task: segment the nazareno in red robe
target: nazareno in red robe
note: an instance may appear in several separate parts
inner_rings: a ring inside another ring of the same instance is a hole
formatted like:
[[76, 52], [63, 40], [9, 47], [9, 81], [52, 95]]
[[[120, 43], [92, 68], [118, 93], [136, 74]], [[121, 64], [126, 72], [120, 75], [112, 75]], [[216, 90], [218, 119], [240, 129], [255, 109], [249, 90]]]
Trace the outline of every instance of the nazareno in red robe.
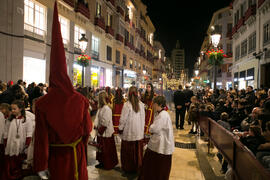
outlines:
[[[144, 132], [146, 135], [150, 135], [149, 129], [152, 123], [153, 123], [154, 117], [153, 103], [153, 99], [146, 98], [144, 101], [145, 107], [146, 105], [145, 120], [145, 128]], [[156, 96], [155, 94], [154, 97]]]
[[[92, 124], [88, 110], [89, 102], [85, 97], [75, 91], [67, 74], [67, 68], [64, 49], [63, 45], [58, 17], [57, 5], [55, 1], [52, 34], [52, 39], [50, 63], [49, 93], [39, 99], [36, 103], [36, 123], [34, 147], [34, 170], [37, 172], [48, 169], [50, 173], [50, 180], [57, 180], [61, 179], [66, 180], [75, 180], [75, 164], [78, 164], [78, 180], [88, 180], [87, 171], [86, 154], [87, 142], [92, 126]], [[74, 152], [72, 147], [67, 147], [66, 145], [74, 142], [79, 140], [78, 144], [75, 146], [77, 155], [77, 161], [75, 162]], [[53, 145], [59, 145], [60, 144], [66, 147], [53, 147]]]
[[119, 128], [118, 130], [120, 119], [121, 114], [124, 103], [123, 101], [121, 104], [118, 104], [114, 103], [112, 113], [112, 118], [114, 129], [114, 134], [119, 134]]

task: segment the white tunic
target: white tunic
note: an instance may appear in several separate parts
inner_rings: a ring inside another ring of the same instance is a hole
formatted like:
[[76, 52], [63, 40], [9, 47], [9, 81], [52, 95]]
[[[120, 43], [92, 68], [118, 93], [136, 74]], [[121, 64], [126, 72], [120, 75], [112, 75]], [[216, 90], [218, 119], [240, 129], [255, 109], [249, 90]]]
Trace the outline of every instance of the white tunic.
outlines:
[[124, 104], [121, 114], [119, 126], [119, 130], [123, 130], [123, 134], [121, 136], [122, 139], [126, 141], [133, 141], [142, 140], [144, 137], [145, 116], [145, 110], [144, 105], [140, 100], [139, 102], [139, 106], [140, 110], [137, 113], [133, 110], [132, 105], [129, 101]]
[[[114, 130], [112, 120], [112, 112], [111, 108], [107, 105], [105, 105], [100, 109], [99, 109], [96, 116], [97, 120], [96, 119], [97, 123], [97, 128], [102, 127], [100, 126], [105, 126], [106, 128], [106, 129], [103, 134], [102, 137], [111, 137], [114, 132]], [[97, 135], [101, 136], [100, 134]]]
[[0, 144], [3, 144], [4, 131], [5, 127], [5, 118], [3, 113], [1, 111], [0, 113]]
[[[7, 155], [11, 156], [16, 155], [16, 156], [22, 153], [23, 153], [25, 146], [26, 138], [28, 137], [32, 137], [33, 131], [33, 124], [31, 119], [26, 118], [26, 120], [23, 124], [23, 119], [13, 119], [10, 123], [9, 129], [7, 135], [7, 145], [5, 151], [5, 155]], [[17, 134], [17, 130], [18, 128], [18, 132], [19, 138], [16, 138]]]
[[163, 110], [154, 118], [154, 121], [149, 130], [152, 134], [151, 136], [148, 144], [147, 147], [153, 151], [159, 153], [159, 154], [170, 155], [173, 153], [174, 149], [174, 140], [172, 122], [169, 113]]

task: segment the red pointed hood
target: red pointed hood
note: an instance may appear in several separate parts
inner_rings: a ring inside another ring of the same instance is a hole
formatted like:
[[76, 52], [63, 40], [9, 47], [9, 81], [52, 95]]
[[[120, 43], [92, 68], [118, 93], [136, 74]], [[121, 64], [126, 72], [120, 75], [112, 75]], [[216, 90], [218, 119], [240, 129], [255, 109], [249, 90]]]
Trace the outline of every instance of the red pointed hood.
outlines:
[[49, 87], [55, 90], [57, 89], [59, 90], [66, 95], [69, 95], [73, 93], [74, 89], [69, 77], [68, 78], [67, 71], [67, 67], [65, 55], [65, 52], [62, 39], [61, 31], [59, 21], [57, 5], [56, 1], [55, 1], [53, 18], [52, 31], [51, 49], [50, 62], [50, 70], [49, 83]]

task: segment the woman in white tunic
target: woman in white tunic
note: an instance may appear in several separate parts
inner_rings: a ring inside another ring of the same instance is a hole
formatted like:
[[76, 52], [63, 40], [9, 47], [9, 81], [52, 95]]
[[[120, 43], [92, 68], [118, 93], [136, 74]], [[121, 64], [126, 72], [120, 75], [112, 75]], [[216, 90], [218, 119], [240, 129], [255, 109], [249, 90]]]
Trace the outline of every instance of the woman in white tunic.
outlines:
[[133, 86], [129, 88], [128, 97], [128, 101], [124, 105], [121, 114], [119, 126], [119, 132], [121, 135], [122, 140], [121, 147], [121, 159], [122, 169], [126, 172], [138, 172], [142, 164], [143, 152], [144, 127], [145, 123], [145, 115], [144, 104], [139, 100], [138, 96], [138, 92], [136, 87]]
[[107, 105], [107, 100], [106, 102], [107, 96], [107, 92], [103, 91], [99, 93], [99, 108], [96, 116], [97, 126], [96, 128], [98, 132], [97, 138], [99, 145], [99, 150], [96, 155], [96, 158], [99, 162], [99, 164], [95, 166], [98, 168], [103, 168], [107, 170], [109, 170], [115, 167], [118, 163], [117, 153], [115, 144], [114, 135], [113, 137], [114, 130], [112, 120], [112, 112], [111, 108]]
[[11, 104], [12, 114], [10, 118], [11, 120], [8, 132], [4, 133], [7, 134], [7, 143], [5, 149], [6, 160], [5, 163], [5, 170], [2, 178], [6, 180], [13, 179], [18, 179], [22, 178], [22, 164], [23, 162], [26, 158], [27, 149], [30, 143], [33, 131], [33, 127], [32, 120], [31, 120], [27, 118], [25, 113], [24, 102], [19, 100], [16, 100]]
[[166, 102], [165, 97], [161, 96], [154, 97], [153, 104], [154, 109], [157, 113], [157, 117], [156, 115], [154, 121], [150, 127], [150, 131], [151, 135], [143, 160], [143, 164], [142, 168], [140, 172], [139, 180], [147, 180], [151, 179], [160, 180], [169, 180], [170, 173], [172, 160], [172, 154], [174, 150], [174, 138], [173, 133], [172, 122], [170, 116], [168, 112], [163, 109], [166, 107]]

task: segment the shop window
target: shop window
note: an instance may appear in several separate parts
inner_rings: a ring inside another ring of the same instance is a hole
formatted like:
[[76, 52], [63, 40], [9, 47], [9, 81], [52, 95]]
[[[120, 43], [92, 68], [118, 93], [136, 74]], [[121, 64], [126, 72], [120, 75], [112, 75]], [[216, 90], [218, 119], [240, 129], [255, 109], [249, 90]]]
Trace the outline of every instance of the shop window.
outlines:
[[116, 63], [119, 64], [120, 64], [120, 51], [116, 50]]
[[46, 31], [46, 11], [45, 7], [31, 0], [24, 0], [24, 29], [31, 32], [39, 35], [44, 36]]
[[126, 60], [127, 58], [125, 54], [123, 54], [123, 66], [126, 66]]
[[76, 25], [75, 24], [74, 33], [74, 47], [80, 49], [79, 42], [79, 40], [82, 36], [82, 34], [86, 34], [86, 33], [85, 29], [82, 28]]
[[34, 82], [38, 84], [39, 83], [45, 83], [46, 71], [46, 60], [29, 57], [23, 57], [23, 80], [27, 82], [27, 84]]
[[62, 33], [63, 42], [64, 44], [68, 44], [69, 40], [69, 23], [68, 19], [65, 18], [61, 16], [59, 16], [59, 21], [61, 28], [61, 35]]
[[107, 46], [107, 59], [108, 61], [112, 61], [112, 48], [109, 46]]

